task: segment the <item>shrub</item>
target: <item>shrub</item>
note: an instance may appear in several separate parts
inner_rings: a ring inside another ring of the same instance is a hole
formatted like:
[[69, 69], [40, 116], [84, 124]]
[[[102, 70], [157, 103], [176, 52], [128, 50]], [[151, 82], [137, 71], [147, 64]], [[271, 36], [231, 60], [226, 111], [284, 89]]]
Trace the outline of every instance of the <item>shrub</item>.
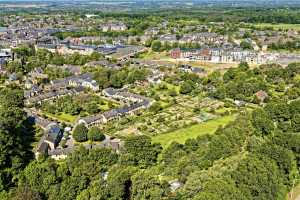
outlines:
[[79, 142], [83, 142], [87, 141], [87, 135], [88, 131], [87, 126], [86, 128], [84, 124], [80, 124], [76, 126], [73, 132], [73, 137], [75, 140], [75, 141]]
[[105, 138], [105, 136], [98, 127], [93, 127], [89, 129], [87, 136], [89, 140], [94, 141], [103, 141]]

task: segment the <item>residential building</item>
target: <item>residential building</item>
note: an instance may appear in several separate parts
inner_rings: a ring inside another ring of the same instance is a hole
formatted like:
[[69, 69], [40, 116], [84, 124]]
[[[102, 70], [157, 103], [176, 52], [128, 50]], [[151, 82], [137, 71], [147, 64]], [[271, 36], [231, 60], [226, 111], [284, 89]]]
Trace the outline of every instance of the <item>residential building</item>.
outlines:
[[112, 23], [108, 23], [101, 25], [101, 28], [103, 32], [116, 31], [123, 31], [127, 30], [127, 26], [123, 23], [122, 22], [114, 23], [110, 22]]
[[116, 100], [120, 100], [127, 103], [124, 107], [120, 108], [113, 109], [103, 113], [90, 116], [82, 118], [78, 121], [78, 124], [83, 123], [88, 127], [96, 126], [107, 123], [109, 121], [120, 118], [121, 117], [128, 114], [133, 114], [138, 111], [138, 110], [143, 109], [150, 107], [151, 103], [151, 102], [148, 98], [138, 95], [126, 92], [127, 91], [112, 89], [114, 88], [108, 88], [104, 90], [103, 89], [103, 94], [109, 98], [112, 98]]
[[45, 132], [45, 137], [44, 142], [48, 144], [50, 149], [50, 150], [54, 150], [56, 148], [60, 141], [63, 135], [63, 134], [59, 126], [55, 123], [54, 124], [50, 124]]

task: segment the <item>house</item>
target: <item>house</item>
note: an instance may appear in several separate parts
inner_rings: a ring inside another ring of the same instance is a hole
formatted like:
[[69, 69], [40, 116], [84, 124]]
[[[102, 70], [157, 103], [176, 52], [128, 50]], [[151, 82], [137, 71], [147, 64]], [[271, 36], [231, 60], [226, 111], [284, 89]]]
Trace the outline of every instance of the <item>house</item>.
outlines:
[[81, 123], [85, 124], [85, 126], [89, 127], [98, 126], [105, 123], [105, 119], [103, 115], [104, 114], [98, 114], [90, 116], [89, 116], [79, 119], [77, 124], [81, 124]]
[[97, 47], [95, 50], [96, 51], [104, 55], [109, 55], [117, 52], [117, 49], [121, 48], [125, 48], [124, 47], [123, 45], [113, 45], [105, 44], [107, 45], [102, 45]]
[[24, 84], [26, 89], [31, 89], [34, 84], [33, 83], [31, 80], [27, 79], [25, 82], [25, 84]]
[[191, 43], [203, 45], [220, 45], [227, 42], [228, 40], [228, 38], [224, 36], [220, 35], [216, 33], [210, 32], [201, 32], [197, 33], [194, 33], [182, 35], [184, 36], [177, 41], [182, 44], [189, 43]]
[[103, 66], [104, 67], [109, 65], [111, 63], [107, 60], [101, 60], [97, 61], [92, 61], [85, 64], [86, 67], [92, 67]]
[[238, 107], [244, 107], [246, 104], [246, 102], [241, 100], [234, 100], [234, 104]]
[[199, 75], [206, 75], [207, 73], [206, 72], [203, 68], [197, 67], [192, 67], [191, 69], [191, 73], [193, 73]]
[[147, 78], [147, 81], [152, 84], [160, 84], [165, 75], [162, 73], [161, 73], [157, 70], [158, 71], [153, 71], [153, 74]]
[[51, 81], [51, 87], [55, 89], [61, 88], [72, 87], [80, 87], [89, 88], [93, 90], [94, 91], [98, 91], [99, 89], [99, 87], [95, 80], [93, 80], [92, 75], [91, 73], [86, 73], [84, 74], [71, 76], [63, 79], [60, 79]]
[[65, 89], [64, 89], [53, 91], [52, 91], [45, 93], [40, 94], [36, 96], [29, 96], [29, 97], [25, 99], [25, 105], [30, 105], [41, 104], [42, 102], [54, 99], [56, 99], [63, 96], [72, 95], [80, 93], [82, 90], [83, 89], [79, 87], [71, 90]]
[[26, 111], [28, 118], [29, 121], [40, 127], [44, 130], [46, 130], [49, 126], [50, 125], [56, 123], [54, 122], [53, 122], [47, 119], [41, 117], [35, 113], [28, 109]]
[[5, 27], [0, 27], [0, 36], [6, 35], [8, 31], [9, 30]]
[[263, 103], [269, 96], [268, 95], [265, 91], [261, 90], [255, 93], [256, 98], [261, 102], [259, 103]]
[[94, 91], [98, 91], [99, 90], [99, 86], [95, 80], [83, 80], [81, 84], [81, 86], [85, 88], [89, 88]]
[[111, 138], [110, 143], [109, 141], [110, 145], [110, 146], [112, 149], [113, 150], [116, 152], [119, 152], [121, 147], [121, 140], [117, 138]]
[[81, 69], [80, 66], [76, 65], [68, 65], [64, 64], [62, 67], [62, 69], [66, 70], [70, 72], [75, 75], [79, 75], [81, 73]]
[[97, 47], [92, 45], [72, 45], [68, 44], [70, 45], [59, 45], [57, 48], [57, 52], [60, 54], [71, 54], [78, 53], [82, 55], [90, 55], [95, 51]]
[[110, 58], [114, 58], [118, 60], [119, 61], [125, 61], [129, 59], [134, 57], [136, 54], [144, 52], [148, 49], [142, 46], [129, 45], [122, 48], [117, 48], [117, 52], [111, 55], [107, 55], [106, 57], [112, 59]]
[[116, 31], [123, 31], [127, 30], [127, 26], [123, 23], [122, 22], [114, 23], [110, 22], [112, 23], [108, 23], [101, 25], [101, 28], [103, 32]]
[[20, 82], [18, 79], [18, 77], [16, 73], [11, 73], [10, 75], [9, 73], [8, 80], [6, 80], [6, 84], [14, 83], [19, 84]]
[[0, 70], [7, 62], [8, 61], [12, 59], [12, 57], [11, 50], [9, 49], [0, 49]]
[[206, 73], [204, 69], [200, 67], [193, 67], [189, 65], [181, 65], [179, 68], [179, 70], [184, 71], [182, 72], [193, 73], [198, 75], [202, 75]]
[[178, 189], [183, 186], [183, 182], [182, 184], [181, 182], [177, 180], [173, 180], [168, 182], [170, 186], [171, 191], [174, 192]]
[[56, 37], [52, 36], [42, 36], [42, 37], [37, 39], [36, 42], [37, 45], [53, 45], [58, 44], [58, 39]]
[[178, 48], [171, 50], [170, 53], [171, 58], [175, 59], [179, 59], [200, 60], [207, 61], [211, 60], [211, 53], [209, 49], [208, 48], [196, 49], [183, 49]]
[[33, 84], [29, 90], [25, 90], [24, 92], [24, 96], [25, 98], [29, 98], [40, 94], [42, 93], [42, 89], [38, 86], [34, 84]]
[[173, 59], [178, 59], [199, 60], [216, 63], [235, 63], [246, 62], [256, 64], [266, 63], [266, 59], [264, 58], [264, 54], [261, 54], [255, 51], [247, 50], [243, 50], [239, 48], [205, 48], [207, 47], [200, 49], [185, 49], [187, 50], [175, 49], [171, 50], [170, 55]]
[[151, 106], [151, 101], [145, 97], [126, 92], [122, 90], [117, 90], [112, 88], [108, 88], [104, 90], [103, 89], [102, 93], [109, 98], [112, 98], [116, 100], [120, 100], [126, 102], [124, 103], [128, 103], [123, 107], [110, 110], [103, 113], [85, 117], [78, 120], [77, 124], [83, 123], [84, 124], [88, 127], [96, 126], [107, 123], [109, 121], [119, 118], [128, 114], [132, 115], [133, 114], [141, 109], [145, 109]]
[[30, 77], [30, 81], [34, 82], [33, 83], [33, 84], [37, 84], [40, 81], [47, 81], [48, 79], [48, 75], [44, 73], [44, 70], [40, 67], [38, 67], [29, 72], [28, 77]]
[[54, 150], [56, 148], [60, 141], [63, 135], [63, 134], [60, 128], [56, 123], [53, 123], [48, 126], [46, 131], [45, 132], [45, 138], [44, 142], [48, 144], [50, 149], [50, 150]]
[[170, 57], [174, 59], [178, 59], [181, 58], [181, 49], [180, 48], [176, 48], [172, 50], [171, 49], [170, 56]]
[[63, 148], [59, 149], [58, 148], [48, 151], [48, 155], [53, 159], [55, 160], [59, 160], [66, 159], [68, 155], [69, 154], [73, 152], [74, 150], [74, 148]]
[[147, 36], [154, 36], [159, 34], [160, 30], [159, 28], [156, 27], [150, 28], [144, 31], [146, 32], [144, 34]]
[[170, 43], [170, 44], [178, 42], [176, 35], [171, 34], [167, 34], [165, 35], [161, 35], [158, 39], [160, 42], [165, 43]]
[[35, 158], [37, 159], [42, 155], [48, 155], [49, 144], [45, 142], [43, 142], [39, 145], [38, 146], [35, 153]]

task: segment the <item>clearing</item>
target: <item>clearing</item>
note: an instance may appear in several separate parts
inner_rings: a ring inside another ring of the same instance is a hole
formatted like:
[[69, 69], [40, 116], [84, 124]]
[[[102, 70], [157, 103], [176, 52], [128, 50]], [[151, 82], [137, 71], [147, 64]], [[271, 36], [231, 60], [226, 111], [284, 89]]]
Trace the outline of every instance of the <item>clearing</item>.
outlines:
[[300, 24], [280, 24], [264, 23], [260, 23], [256, 24], [250, 24], [253, 25], [258, 28], [266, 28], [271, 27], [275, 29], [276, 30], [280, 29], [287, 30], [291, 29], [295, 30], [300, 31]]
[[175, 141], [182, 144], [185, 143], [186, 140], [191, 138], [195, 138], [201, 135], [209, 134], [213, 134], [218, 128], [220, 126], [228, 125], [227, 124], [235, 119], [235, 115], [230, 115], [222, 117], [216, 119], [205, 122], [187, 127], [188, 128], [179, 129], [175, 131], [153, 137], [152, 140], [155, 143], [159, 143], [165, 148], [169, 145], [174, 141]]

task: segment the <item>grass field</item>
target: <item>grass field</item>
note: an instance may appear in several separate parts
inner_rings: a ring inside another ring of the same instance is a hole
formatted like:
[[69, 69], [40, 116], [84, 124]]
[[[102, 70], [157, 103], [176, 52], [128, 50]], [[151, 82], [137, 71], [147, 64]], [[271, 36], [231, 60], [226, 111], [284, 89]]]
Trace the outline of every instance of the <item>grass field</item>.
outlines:
[[195, 125], [185, 128], [177, 130], [176, 131], [160, 135], [153, 137], [152, 140], [155, 143], [159, 143], [165, 148], [169, 145], [174, 141], [175, 141], [182, 144], [185, 143], [186, 140], [190, 138], [195, 138], [201, 135], [208, 134], [212, 134], [217, 130], [219, 126], [223, 126], [227, 124], [235, 119], [235, 115], [231, 115], [227, 116], [221, 117], [217, 119], [211, 120], [210, 121]]
[[167, 53], [168, 52], [154, 52], [150, 50], [147, 52], [143, 53], [139, 55], [139, 58], [147, 60], [158, 60], [166, 58], [168, 58]]
[[58, 114], [56, 115], [48, 113], [43, 113], [45, 114], [49, 117], [55, 119], [59, 120], [58, 121], [70, 123], [74, 123], [78, 117], [79, 116], [74, 116], [64, 113]]
[[300, 31], [300, 24], [278, 24], [264, 23], [260, 23], [258, 24], [253, 24], [255, 27], [260, 28], [266, 28], [271, 27], [277, 30], [280, 29], [286, 30], [291, 29], [295, 30]]

